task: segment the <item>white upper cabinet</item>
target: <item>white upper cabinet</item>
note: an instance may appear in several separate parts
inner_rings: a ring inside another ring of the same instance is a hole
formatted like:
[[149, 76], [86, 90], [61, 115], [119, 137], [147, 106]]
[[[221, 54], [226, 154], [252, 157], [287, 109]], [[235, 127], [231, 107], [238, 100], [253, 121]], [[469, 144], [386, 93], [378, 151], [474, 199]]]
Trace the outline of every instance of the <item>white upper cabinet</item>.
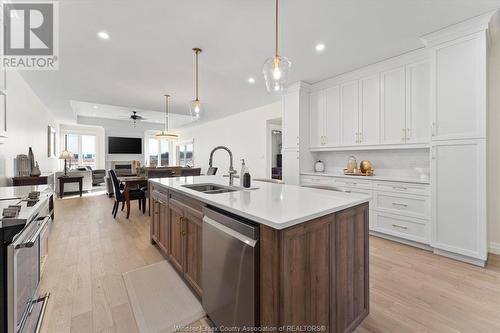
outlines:
[[357, 80], [340, 85], [340, 98], [341, 120], [341, 129], [342, 133], [341, 140], [341, 144], [345, 146], [356, 145], [359, 141], [358, 120], [359, 98], [358, 81]]
[[405, 88], [406, 78], [405, 67], [401, 67], [381, 73], [381, 144], [404, 144], [406, 140], [406, 122], [405, 124], [406, 92]]
[[359, 114], [359, 144], [374, 145], [380, 143], [380, 83], [379, 74], [373, 76], [361, 79], [359, 83], [360, 98], [359, 101], [360, 105]]
[[340, 143], [341, 134], [340, 111], [340, 86], [335, 86], [330, 88], [326, 89], [325, 93], [326, 109], [325, 119], [325, 123], [324, 146], [338, 146]]
[[310, 148], [319, 150], [336, 149], [345, 150], [352, 147], [366, 146], [372, 148], [379, 146], [389, 146], [411, 144], [415, 146], [429, 144], [431, 140], [431, 63], [428, 52], [419, 51], [408, 55], [379, 64], [372, 65], [336, 78], [331, 79], [331, 83], [324, 82], [319, 90], [314, 90], [310, 95], [310, 118], [309, 124]]
[[430, 140], [430, 85], [430, 63], [427, 59], [413, 64], [407, 65], [406, 70], [406, 143], [428, 143]]
[[325, 109], [326, 111], [325, 102], [325, 93], [323, 89], [319, 91], [315, 91], [310, 94], [310, 106], [309, 110], [310, 114], [310, 128], [309, 132], [310, 136], [310, 147], [322, 147], [325, 143]]
[[487, 68], [486, 49], [486, 38], [483, 32], [438, 45], [432, 49], [432, 62], [435, 72], [435, 84], [432, 115], [432, 140], [442, 140], [476, 138], [486, 138], [486, 72]]

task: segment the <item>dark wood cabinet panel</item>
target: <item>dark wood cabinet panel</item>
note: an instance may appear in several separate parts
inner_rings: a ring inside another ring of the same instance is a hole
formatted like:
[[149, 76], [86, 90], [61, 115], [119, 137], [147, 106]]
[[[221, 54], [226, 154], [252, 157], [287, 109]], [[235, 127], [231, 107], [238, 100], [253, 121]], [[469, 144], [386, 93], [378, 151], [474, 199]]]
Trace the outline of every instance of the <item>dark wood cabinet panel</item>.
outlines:
[[184, 247], [183, 234], [184, 230], [183, 225], [183, 212], [182, 207], [176, 204], [175, 200], [170, 200], [169, 205], [170, 227], [170, 249], [169, 258], [172, 264], [181, 272], [183, 271], [184, 261]]
[[335, 269], [335, 279], [332, 279], [332, 288], [335, 293], [333, 296], [336, 301], [336, 306], [332, 310], [331, 316], [336, 319], [336, 332], [352, 332], [368, 314], [369, 309], [368, 280], [368, 210], [361, 206], [340, 212], [336, 217], [335, 227], [332, 231], [332, 237], [335, 241], [335, 248], [332, 254], [332, 265]]
[[287, 325], [326, 325], [326, 332], [352, 332], [368, 314], [368, 204], [363, 204], [312, 221], [282, 230], [276, 230], [261, 224], [260, 231], [260, 275], [260, 320], [261, 326], [280, 327]]
[[185, 211], [184, 219], [185, 225], [184, 225], [186, 234], [185, 237], [185, 264], [184, 271], [186, 278], [201, 298], [202, 295], [202, 287], [201, 283], [202, 279], [201, 275], [202, 263], [202, 214], [198, 212]]
[[281, 274], [284, 278], [282, 284], [282, 299], [283, 305], [282, 318], [283, 322], [293, 325], [323, 325], [328, 326], [329, 322], [329, 241], [329, 229], [331, 218], [325, 218], [312, 223], [308, 223], [282, 232], [282, 270]]
[[158, 202], [154, 197], [151, 201], [153, 213], [151, 221], [150, 230], [151, 237], [152, 241], [156, 242], [157, 244], [159, 241], [159, 204]]
[[158, 244], [163, 251], [166, 256], [169, 252], [169, 247], [170, 241], [169, 237], [170, 233], [170, 225], [169, 212], [168, 201], [159, 200], [159, 209], [158, 207], [159, 213], [159, 240]]

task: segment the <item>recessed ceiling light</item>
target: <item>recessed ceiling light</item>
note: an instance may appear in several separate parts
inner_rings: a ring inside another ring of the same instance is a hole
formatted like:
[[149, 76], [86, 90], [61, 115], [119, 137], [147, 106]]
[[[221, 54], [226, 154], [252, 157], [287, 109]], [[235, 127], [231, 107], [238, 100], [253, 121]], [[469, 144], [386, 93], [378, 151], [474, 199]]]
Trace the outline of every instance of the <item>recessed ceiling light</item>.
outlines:
[[315, 48], [317, 52], [321, 52], [325, 50], [325, 44], [321, 43], [320, 43], [316, 45]]
[[99, 31], [97, 34], [100, 39], [106, 40], [110, 39], [110, 35], [107, 32], [103, 31]]
[[248, 78], [247, 82], [248, 80], [248, 83], [253, 84], [255, 83], [255, 79], [253, 77], [249, 77], [251, 78]]
[[95, 105], [94, 104], [93, 109], [98, 109], [98, 107], [99, 106]]

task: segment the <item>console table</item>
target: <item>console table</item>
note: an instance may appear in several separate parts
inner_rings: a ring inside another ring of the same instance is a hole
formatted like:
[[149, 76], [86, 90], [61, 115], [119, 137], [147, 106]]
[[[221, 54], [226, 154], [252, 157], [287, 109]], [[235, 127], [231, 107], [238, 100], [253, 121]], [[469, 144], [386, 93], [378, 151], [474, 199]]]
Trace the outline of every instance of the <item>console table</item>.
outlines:
[[40, 185], [44, 185], [48, 184], [48, 176], [39, 176], [35, 177], [29, 176], [17, 176], [12, 178], [13, 186], [21, 186]]
[[76, 181], [79, 185], [79, 192], [80, 198], [82, 195], [83, 176], [60, 176], [59, 178], [58, 176], [59, 186], [59, 198], [63, 198], [64, 194], [64, 184], [67, 183], [76, 183]]

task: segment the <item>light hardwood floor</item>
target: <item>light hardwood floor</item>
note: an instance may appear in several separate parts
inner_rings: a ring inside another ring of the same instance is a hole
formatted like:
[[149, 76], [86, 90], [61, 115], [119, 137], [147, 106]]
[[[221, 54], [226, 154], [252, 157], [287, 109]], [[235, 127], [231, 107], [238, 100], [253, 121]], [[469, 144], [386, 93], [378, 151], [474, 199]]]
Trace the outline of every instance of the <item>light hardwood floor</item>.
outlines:
[[[122, 273], [162, 260], [162, 256], [149, 241], [149, 216], [140, 214], [136, 202], [132, 203], [131, 216], [127, 221], [124, 212], [119, 212], [115, 221], [111, 215], [113, 201], [102, 195], [77, 198], [56, 199], [56, 215], [50, 239], [49, 255], [41, 285], [42, 290], [52, 292], [42, 332], [52, 333], [63, 332], [137, 332], [136, 326], [122, 278]], [[500, 256], [490, 256], [489, 266], [484, 269], [435, 255], [429, 252], [377, 238], [370, 237], [370, 314], [356, 332], [473, 332], [490, 333], [500, 332]], [[200, 320], [192, 326], [206, 325], [206, 321]]]

